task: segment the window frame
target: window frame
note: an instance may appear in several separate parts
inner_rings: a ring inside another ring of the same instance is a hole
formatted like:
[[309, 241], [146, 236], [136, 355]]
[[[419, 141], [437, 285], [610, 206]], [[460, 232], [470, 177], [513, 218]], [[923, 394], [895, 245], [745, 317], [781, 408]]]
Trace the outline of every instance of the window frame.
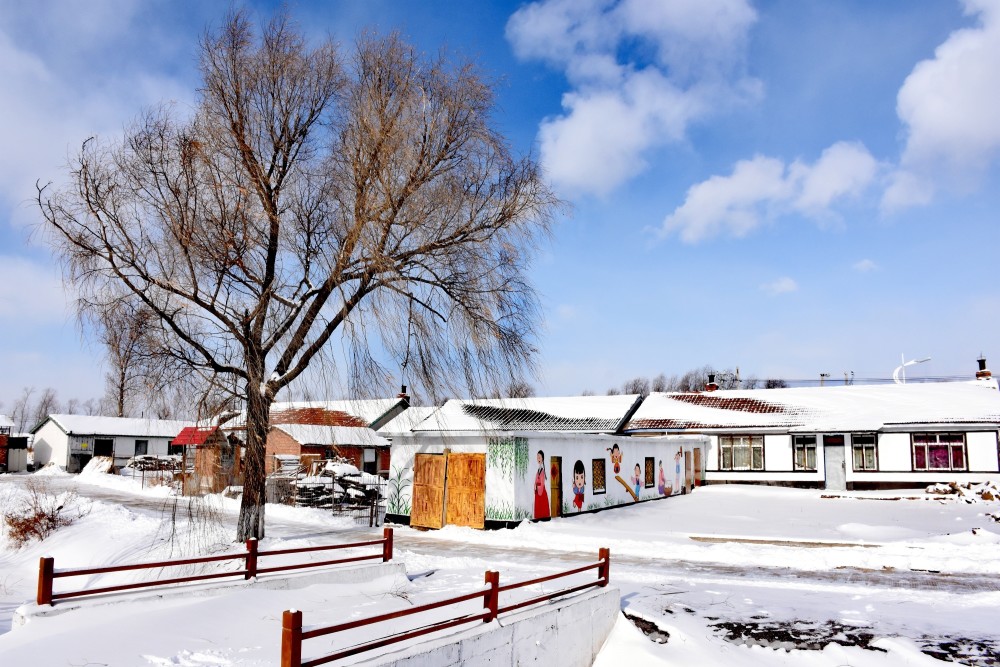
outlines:
[[[719, 455], [718, 465], [720, 471], [735, 472], [760, 472], [766, 470], [764, 439], [763, 434], [718, 435]], [[745, 466], [741, 465], [737, 467], [737, 448], [744, 451], [739, 452], [739, 458], [745, 458], [749, 463]], [[758, 458], [759, 453], [759, 466], [755, 465]], [[726, 462], [728, 450], [728, 466]]]
[[655, 461], [655, 457], [644, 457], [644, 488], [651, 488], [655, 486], [656, 472]]
[[[874, 432], [866, 432], [862, 433], [851, 433], [851, 457], [852, 471], [859, 472], [874, 472], [879, 470], [878, 458], [878, 447], [879, 441], [878, 434]], [[865, 453], [870, 447], [872, 466], [867, 466]], [[859, 447], [861, 450], [861, 468], [856, 465], [858, 461], [857, 452]], [[856, 442], [856, 440], [871, 437], [871, 443], [861, 442]]]
[[[793, 464], [793, 470], [797, 471], [814, 472], [818, 471], [817, 462], [817, 445], [818, 439], [816, 435], [799, 434], [792, 436]], [[812, 458], [812, 466], [809, 465], [809, 450], [811, 450]], [[799, 453], [800, 447], [804, 455], [803, 459], [800, 459]], [[811, 440], [811, 444], [806, 441]]]
[[[592, 458], [591, 475], [591, 495], [601, 495], [606, 493], [607, 477], [607, 466], [605, 458]], [[599, 487], [597, 483], [599, 478], [603, 484]], [[598, 466], [601, 471], [600, 475], [597, 474]]]
[[[965, 432], [920, 432], [910, 434], [911, 450], [911, 470], [915, 472], [948, 472], [952, 471], [965, 472], [969, 471], [968, 462], [967, 439]], [[947, 467], [931, 466], [932, 459], [931, 452], [932, 447], [938, 448], [943, 446], [947, 447], [946, 459], [948, 463]], [[918, 448], [923, 450], [924, 467], [918, 467], [917, 463]], [[942, 438], [950, 436], [956, 438], [959, 442], [942, 442]], [[961, 466], [955, 466], [955, 455], [957, 451], [961, 458]], [[928, 442], [917, 443], [918, 438], [927, 438]], [[933, 442], [928, 441], [933, 437]]]

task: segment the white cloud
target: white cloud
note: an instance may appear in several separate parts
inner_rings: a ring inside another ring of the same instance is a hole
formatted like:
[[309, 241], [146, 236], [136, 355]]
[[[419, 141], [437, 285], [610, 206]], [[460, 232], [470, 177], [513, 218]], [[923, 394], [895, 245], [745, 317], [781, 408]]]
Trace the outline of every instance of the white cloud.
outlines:
[[902, 85], [897, 98], [897, 113], [906, 130], [906, 142], [900, 161], [900, 172], [893, 177], [883, 199], [883, 210], [892, 211], [907, 206], [927, 203], [933, 195], [930, 185], [936, 181], [946, 180], [959, 189], [969, 187], [1000, 154], [1000, 52], [1000, 3], [996, 0], [965, 0], [966, 13], [978, 16], [978, 26], [954, 31], [936, 50], [933, 58], [918, 63]]
[[831, 214], [831, 207], [838, 201], [863, 194], [878, 172], [878, 164], [864, 146], [858, 143], [839, 142], [826, 149], [812, 166], [797, 160], [786, 168], [784, 161], [775, 158], [762, 156], [737, 162], [730, 176], [714, 176], [689, 188], [684, 203], [665, 219], [661, 229], [661, 236], [677, 233], [684, 242], [693, 243], [724, 234], [741, 237], [756, 229], [766, 220], [778, 214], [793, 212], [817, 219]]
[[677, 0], [666, 4], [643, 0], [544, 0], [523, 6], [509, 18], [506, 34], [518, 58], [540, 60], [564, 72], [572, 89], [563, 97], [563, 114], [545, 119], [539, 129], [541, 159], [552, 182], [562, 191], [606, 194], [645, 169], [647, 152], [654, 147], [683, 140], [690, 124], [733, 104], [760, 96], [760, 84], [741, 72], [747, 32], [757, 16], [746, 0]]
[[867, 258], [859, 261], [854, 264], [853, 267], [854, 270], [859, 272], [864, 273], [870, 272], [877, 269], [878, 265], [872, 260]]
[[761, 284], [760, 289], [772, 295], [776, 295], [793, 292], [798, 290], [798, 285], [795, 280], [789, 277], [781, 277], [769, 283]]

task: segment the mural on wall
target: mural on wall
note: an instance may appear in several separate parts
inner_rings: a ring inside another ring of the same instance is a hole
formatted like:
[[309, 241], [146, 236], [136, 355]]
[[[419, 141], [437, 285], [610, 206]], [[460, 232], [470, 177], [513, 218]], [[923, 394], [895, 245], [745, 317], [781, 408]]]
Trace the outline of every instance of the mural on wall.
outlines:
[[680, 493], [683, 487], [683, 472], [682, 470], [683, 454], [680, 447], [674, 457], [675, 465], [675, 474], [673, 491], [676, 493]]
[[641, 473], [641, 468], [639, 463], [636, 463], [634, 469], [634, 473], [630, 480], [634, 487], [634, 496], [638, 497], [641, 492], [643, 479]]
[[547, 481], [545, 473], [544, 455], [543, 451], [539, 450], [536, 457], [538, 468], [535, 476], [534, 491], [534, 519], [550, 518], [550, 510], [547, 486]]
[[409, 493], [407, 490], [411, 484], [411, 480], [407, 475], [407, 471], [405, 467], [396, 467], [388, 481], [388, 495], [386, 512], [390, 514], [410, 515], [411, 511], [411, 501]]
[[657, 489], [660, 495], [669, 495], [672, 489], [666, 486], [666, 479], [662, 459], [660, 459], [658, 463], [658, 478]]
[[519, 478], [524, 478], [528, 471], [530, 458], [528, 439], [523, 437], [504, 437], [500, 438], [492, 437], [488, 439], [487, 454], [487, 462], [490, 467], [495, 469], [508, 481], [513, 481], [515, 472]]
[[621, 463], [623, 459], [623, 455], [617, 443], [607, 450], [611, 453], [611, 460], [614, 472], [617, 476], [621, 471]]
[[577, 460], [574, 465], [573, 474], [573, 483], [572, 488], [574, 496], [573, 503], [577, 512], [581, 511], [584, 501], [586, 482], [586, 473], [582, 460]]

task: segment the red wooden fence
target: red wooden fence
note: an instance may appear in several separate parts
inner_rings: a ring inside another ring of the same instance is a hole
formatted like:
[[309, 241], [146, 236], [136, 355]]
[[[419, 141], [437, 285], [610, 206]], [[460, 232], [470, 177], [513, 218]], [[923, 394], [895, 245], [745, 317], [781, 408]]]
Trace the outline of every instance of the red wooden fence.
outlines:
[[[37, 594], [37, 605], [53, 604], [58, 600], [138, 588], [159, 586], [243, 575], [246, 580], [261, 574], [379, 559], [385, 562], [391, 560], [393, 551], [393, 534], [391, 528], [384, 528], [382, 539], [343, 544], [264, 551], [259, 551], [256, 539], [246, 540], [246, 553], [172, 560], [157, 562], [73, 570], [55, 570], [53, 557], [40, 558]], [[53, 592], [54, 579], [132, 570], [159, 568], [240, 559], [245, 561], [245, 569], [216, 573], [179, 577], [58, 593]], [[259, 558], [270, 556], [374, 546], [380, 545], [379, 553], [317, 562], [309, 562], [265, 568], [258, 567]]]
[[[598, 562], [535, 579], [499, 586], [499, 572], [485, 571], [485, 587], [466, 594], [398, 611], [324, 627], [303, 631], [301, 611], [287, 610], [283, 613], [282, 626], [281, 667], [313, 667], [419, 636], [477, 621], [491, 622], [500, 614], [593, 587], [603, 587], [608, 584], [610, 572], [610, 549], [600, 548]], [[302, 660], [302, 641], [456, 604], [482, 597], [484, 610], [480, 613], [468, 614], [354, 646], [332, 654], [305, 661]], [[506, 606], [499, 606], [499, 593], [585, 572], [592, 569], [598, 569], [596, 581], [559, 590]]]

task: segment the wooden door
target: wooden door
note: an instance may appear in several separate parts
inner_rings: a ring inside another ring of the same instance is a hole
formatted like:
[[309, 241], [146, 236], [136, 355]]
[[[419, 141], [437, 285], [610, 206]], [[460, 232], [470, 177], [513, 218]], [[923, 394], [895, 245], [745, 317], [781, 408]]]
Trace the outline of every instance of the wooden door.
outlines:
[[445, 524], [467, 526], [480, 529], [484, 528], [485, 514], [485, 487], [486, 453], [450, 453], [448, 457], [447, 467]]
[[415, 527], [440, 528], [444, 525], [444, 507], [447, 464], [447, 454], [416, 454], [414, 462], [412, 493], [411, 519], [410, 524]]
[[561, 462], [561, 457], [551, 456], [550, 475], [550, 517], [557, 517], [561, 516], [562, 510], [562, 487]]

